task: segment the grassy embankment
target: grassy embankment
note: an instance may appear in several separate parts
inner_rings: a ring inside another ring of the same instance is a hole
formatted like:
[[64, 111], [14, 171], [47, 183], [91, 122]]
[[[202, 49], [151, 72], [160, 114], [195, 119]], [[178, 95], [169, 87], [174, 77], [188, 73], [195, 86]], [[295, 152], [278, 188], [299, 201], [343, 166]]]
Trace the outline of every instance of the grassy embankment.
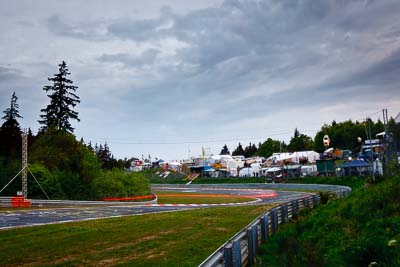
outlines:
[[313, 210], [308, 210], [293, 223], [283, 225], [277, 234], [272, 237], [262, 249], [264, 256], [262, 256], [262, 264], [266, 266], [367, 266], [375, 261], [380, 266], [400, 266], [400, 176], [387, 178], [377, 184], [366, 184], [362, 187], [357, 180], [353, 181], [353, 192], [347, 199], [331, 200], [325, 205]]
[[128, 217], [44, 226], [32, 227], [0, 231], [0, 266], [109, 266], [113, 265], [136, 266], [196, 266], [201, 262], [223, 243], [267, 209], [270, 206], [245, 206], [243, 207], [222, 207], [167, 213]]

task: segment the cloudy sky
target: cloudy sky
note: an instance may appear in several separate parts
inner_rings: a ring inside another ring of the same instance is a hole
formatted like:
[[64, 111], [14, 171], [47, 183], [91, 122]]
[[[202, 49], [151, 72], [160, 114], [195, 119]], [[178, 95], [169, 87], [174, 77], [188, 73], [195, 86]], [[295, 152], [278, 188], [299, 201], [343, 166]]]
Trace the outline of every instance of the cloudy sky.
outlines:
[[103, 1], [1, 0], [0, 6], [0, 108], [4, 111], [8, 106], [13, 90], [19, 98], [21, 126], [37, 131], [40, 110], [50, 102], [42, 88], [50, 83], [46, 79], [57, 72], [60, 61], [66, 61], [82, 102], [76, 107], [82, 122], [73, 124], [76, 136], [99, 143], [107, 142], [115, 156], [119, 158], [146, 155], [157, 156], [166, 159], [176, 159], [200, 155], [202, 145], [216, 155], [226, 142], [231, 152], [239, 143], [260, 142], [269, 137], [288, 142], [296, 126], [302, 132], [313, 137], [322, 124], [350, 119], [361, 120], [367, 116], [377, 119], [383, 108], [387, 108], [390, 116], [395, 116], [400, 110], [400, 0], [338, 0], [326, 1], [304, 0], [228, 0], [224, 1], [200, 0]]

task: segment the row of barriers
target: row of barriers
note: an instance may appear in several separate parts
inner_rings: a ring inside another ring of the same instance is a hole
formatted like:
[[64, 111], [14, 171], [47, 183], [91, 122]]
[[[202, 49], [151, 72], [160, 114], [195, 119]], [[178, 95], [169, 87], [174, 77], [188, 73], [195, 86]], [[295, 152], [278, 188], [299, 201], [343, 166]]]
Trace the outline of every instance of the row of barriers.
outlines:
[[[203, 267], [215, 267], [224, 266], [231, 267], [252, 266], [255, 262], [256, 256], [259, 246], [266, 243], [270, 236], [274, 234], [278, 229], [279, 224], [290, 221], [295, 216], [303, 209], [308, 208], [314, 208], [320, 203], [321, 199], [318, 194], [314, 194], [314, 195], [284, 203], [264, 213], [239, 232], [219, 248], [198, 266]], [[338, 198], [342, 198], [347, 196], [351, 192], [351, 188], [347, 187], [342, 187], [332, 192]]]

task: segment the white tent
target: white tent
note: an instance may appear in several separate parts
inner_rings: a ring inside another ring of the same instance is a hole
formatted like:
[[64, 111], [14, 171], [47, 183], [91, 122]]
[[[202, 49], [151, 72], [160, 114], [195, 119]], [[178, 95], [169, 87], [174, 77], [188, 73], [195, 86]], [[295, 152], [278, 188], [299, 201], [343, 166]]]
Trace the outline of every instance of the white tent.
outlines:
[[174, 161], [167, 163], [171, 166], [180, 166], [181, 164], [181, 163]]
[[312, 163], [313, 163], [317, 162], [315, 161], [320, 159], [320, 154], [314, 151], [299, 151], [291, 154], [292, 162], [297, 163], [297, 164], [301, 162], [299, 161], [303, 158], [307, 159], [307, 162]]
[[[233, 160], [229, 160], [225, 162], [227, 170], [231, 173], [230, 174], [233, 176], [237, 176], [238, 174], [238, 168], [243, 168], [244, 166], [244, 162], [242, 161]], [[224, 163], [224, 162], [222, 162], [222, 164], [225, 168]]]
[[269, 157], [267, 159], [265, 163], [264, 162], [264, 166], [270, 166], [271, 164], [275, 164], [279, 162], [281, 162], [285, 160], [291, 160], [291, 153], [283, 152], [285, 153], [274, 153]]
[[260, 174], [260, 164], [256, 163], [254, 163], [249, 166], [251, 167], [242, 168], [239, 172], [239, 176], [242, 177], [252, 177], [259, 176]]

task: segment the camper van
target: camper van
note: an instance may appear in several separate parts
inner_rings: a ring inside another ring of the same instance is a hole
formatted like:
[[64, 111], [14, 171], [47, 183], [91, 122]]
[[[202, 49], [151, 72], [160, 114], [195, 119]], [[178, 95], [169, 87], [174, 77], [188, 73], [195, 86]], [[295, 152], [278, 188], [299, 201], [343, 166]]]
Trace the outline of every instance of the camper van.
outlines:
[[262, 168], [260, 171], [260, 175], [263, 177], [265, 177], [266, 181], [267, 182], [271, 183], [280, 182], [283, 180], [283, 168], [281, 167], [270, 167], [268, 168]]

